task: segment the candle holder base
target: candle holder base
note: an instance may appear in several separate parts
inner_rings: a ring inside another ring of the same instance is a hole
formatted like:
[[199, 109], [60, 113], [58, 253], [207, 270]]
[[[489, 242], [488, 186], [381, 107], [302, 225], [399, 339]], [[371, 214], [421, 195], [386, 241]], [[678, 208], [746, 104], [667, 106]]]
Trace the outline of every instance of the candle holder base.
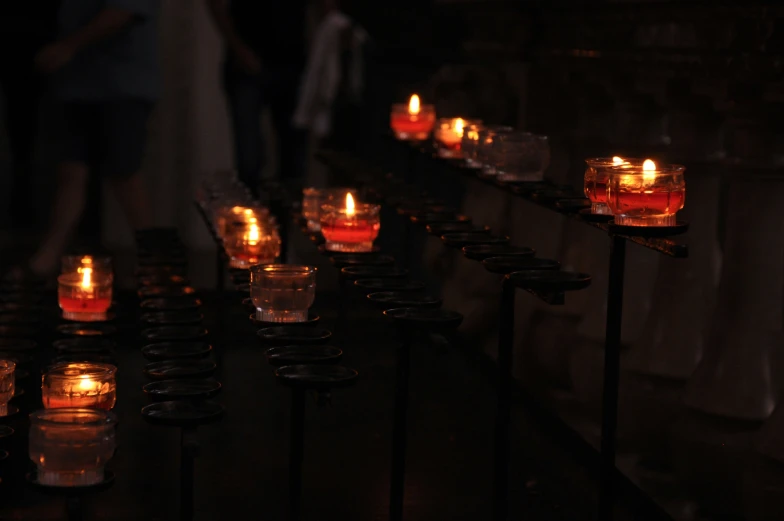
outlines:
[[327, 248], [327, 243], [318, 246], [318, 250], [320, 254], [329, 255], [333, 253], [351, 253], [355, 254], [364, 255], [376, 254], [380, 252], [380, 246], [373, 246], [370, 250], [364, 251], [337, 251], [331, 250]]
[[326, 329], [296, 325], [290, 326], [278, 326], [260, 329], [257, 333], [263, 344], [271, 346], [302, 345], [313, 345], [326, 344], [331, 339], [332, 333]]
[[308, 310], [281, 310], [263, 309], [257, 308], [255, 316], [257, 322], [268, 323], [302, 323], [308, 321]]
[[326, 251], [332, 252], [355, 253], [368, 253], [374, 251], [372, 242], [362, 242], [354, 243], [342, 242], [326, 241], [325, 246]]
[[429, 132], [414, 132], [394, 131], [394, 136], [397, 140], [404, 141], [423, 141], [427, 140], [429, 136]]
[[20, 409], [14, 405], [8, 404], [6, 410], [5, 414], [0, 415], [1, 418], [6, 418], [14, 416], [19, 413]]
[[589, 222], [596, 222], [603, 223], [611, 221], [613, 218], [613, 214], [594, 213], [591, 208], [580, 210], [579, 214], [582, 219]]
[[83, 487], [96, 485], [104, 481], [104, 469], [75, 472], [53, 471], [43, 471], [39, 469], [37, 473], [37, 483], [43, 486], [56, 487]]
[[104, 322], [108, 320], [108, 312], [92, 312], [70, 311], [63, 310], [62, 315], [63, 319], [76, 322]]
[[606, 215], [612, 215], [612, 212], [607, 204], [603, 203], [592, 203], [591, 210], [591, 214]]
[[332, 364], [338, 363], [342, 357], [342, 350], [333, 346], [305, 345], [301, 346], [293, 345], [289, 346], [276, 347], [268, 349], [266, 353], [267, 360], [269, 364], [276, 367], [280, 367], [292, 365], [301, 365], [305, 364], [309, 365]]
[[63, 484], [51, 483], [51, 477], [44, 476], [42, 481], [42, 474], [37, 471], [30, 472], [25, 476], [28, 483], [49, 491], [56, 492], [71, 493], [103, 490], [109, 487], [114, 483], [115, 477], [113, 472], [103, 469], [100, 473], [100, 479], [94, 483], [72, 484]]
[[83, 323], [75, 323], [73, 324], [64, 324], [57, 326], [56, 330], [58, 334], [77, 337], [90, 337], [107, 336], [115, 334], [117, 330], [116, 326], [107, 324]]
[[[250, 321], [255, 325], [261, 327], [268, 327], [292, 325], [314, 325], [318, 323], [320, 319], [319, 316], [309, 312], [303, 312], [302, 320], [298, 321], [288, 320], [285, 321], [281, 320], [268, 320], [271, 318], [269, 314], [259, 314], [259, 310], [257, 310], [249, 316]], [[291, 314], [288, 315], [290, 318]]]
[[198, 340], [208, 336], [208, 330], [202, 326], [196, 325], [188, 326], [164, 326], [145, 329], [141, 332], [142, 339], [149, 342], [157, 342], [177, 341]]
[[211, 376], [215, 371], [217, 367], [214, 361], [206, 358], [200, 359], [182, 359], [170, 360], [148, 363], [144, 368], [144, 372], [150, 379], [157, 380], [188, 378], [203, 378]]
[[629, 215], [619, 214], [614, 216], [614, 221], [616, 225], [623, 226], [652, 227], [670, 227], [676, 224], [676, 214], [666, 215]]
[[221, 383], [214, 379], [202, 379], [164, 380], [148, 383], [143, 386], [143, 392], [153, 401], [187, 400], [208, 399], [214, 397], [220, 392], [222, 387]]
[[609, 223], [608, 229], [611, 234], [645, 237], [666, 237], [683, 234], [687, 232], [689, 227], [689, 223], [684, 221], [678, 221], [673, 223], [673, 225], [663, 226], [633, 225], [623, 224], [618, 221], [618, 215]]

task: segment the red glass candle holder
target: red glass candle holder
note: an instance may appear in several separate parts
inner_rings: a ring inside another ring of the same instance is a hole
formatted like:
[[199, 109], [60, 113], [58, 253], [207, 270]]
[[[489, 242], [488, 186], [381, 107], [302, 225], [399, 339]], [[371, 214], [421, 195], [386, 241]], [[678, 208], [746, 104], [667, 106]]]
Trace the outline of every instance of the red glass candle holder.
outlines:
[[380, 228], [380, 206], [369, 204], [356, 204], [353, 213], [344, 208], [339, 208], [333, 205], [326, 204], [322, 206], [321, 230], [326, 242], [325, 247], [328, 251], [341, 252], [370, 252], [373, 248], [373, 242], [378, 235]]
[[395, 136], [398, 140], [411, 141], [419, 141], [426, 140], [432, 131], [435, 123], [436, 118], [435, 107], [432, 105], [419, 105], [418, 97], [415, 105], [412, 95], [412, 100], [407, 104], [396, 104], [392, 105], [390, 116], [390, 126]]
[[462, 157], [462, 148], [461, 146], [465, 130], [470, 127], [477, 128], [481, 126], [482, 122], [478, 120], [471, 120], [460, 118], [440, 118], [437, 122], [434, 132], [434, 140], [439, 157], [452, 158], [458, 158]]
[[319, 232], [321, 229], [321, 209], [322, 205], [337, 201], [341, 201], [345, 200], [346, 194], [351, 193], [355, 198], [357, 195], [357, 190], [353, 188], [330, 188], [326, 189], [312, 188], [305, 188], [303, 191], [302, 216], [306, 219], [308, 230], [312, 232]]
[[281, 241], [277, 228], [269, 224], [263, 224], [259, 222], [244, 223], [236, 224], [224, 242], [224, 247], [230, 258], [230, 268], [246, 269], [253, 265], [273, 263], [280, 254]]
[[626, 226], [674, 226], [676, 222], [676, 214], [685, 204], [686, 187], [684, 177], [685, 166], [677, 165], [657, 166], [646, 160], [642, 165], [624, 165], [612, 167], [607, 183], [607, 203], [613, 215], [616, 224]]
[[42, 377], [42, 399], [44, 407], [48, 409], [70, 407], [94, 408], [108, 410], [113, 408], [116, 402], [116, 367], [109, 364], [78, 362], [67, 362], [51, 366]]
[[81, 273], [77, 272], [61, 274], [58, 278], [58, 301], [63, 313], [63, 318], [69, 320], [87, 322], [103, 321], [107, 320], [107, 314], [112, 302], [112, 285], [113, 279], [111, 275], [100, 273], [95, 273], [89, 268], [83, 268]]
[[610, 173], [613, 166], [629, 165], [642, 165], [643, 160], [639, 159], [635, 159], [621, 158], [616, 156], [605, 158], [591, 158], [585, 160], [587, 166], [584, 175], [584, 194], [588, 197], [592, 204], [591, 210], [592, 214], [609, 215], [613, 214], [607, 204], [607, 184]]
[[220, 238], [226, 238], [231, 234], [233, 227], [237, 226], [246, 225], [251, 222], [260, 222], [267, 223], [274, 222], [274, 218], [267, 208], [258, 206], [239, 206], [238, 205], [223, 208], [216, 212], [215, 223], [216, 232]]
[[8, 403], [15, 393], [15, 372], [16, 364], [13, 360], [2, 359], [0, 362], [0, 417], [8, 415]]

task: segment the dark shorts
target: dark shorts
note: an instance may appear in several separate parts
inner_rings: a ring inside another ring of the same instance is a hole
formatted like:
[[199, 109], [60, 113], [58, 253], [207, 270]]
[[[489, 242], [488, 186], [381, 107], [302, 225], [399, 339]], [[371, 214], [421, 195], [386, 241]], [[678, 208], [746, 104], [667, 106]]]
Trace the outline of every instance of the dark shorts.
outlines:
[[62, 162], [77, 162], [86, 164], [102, 176], [122, 178], [129, 177], [140, 170], [145, 150], [149, 117], [154, 104], [146, 100], [130, 99], [97, 102], [65, 102], [63, 108], [63, 120], [62, 133], [59, 141], [62, 147], [59, 159]]

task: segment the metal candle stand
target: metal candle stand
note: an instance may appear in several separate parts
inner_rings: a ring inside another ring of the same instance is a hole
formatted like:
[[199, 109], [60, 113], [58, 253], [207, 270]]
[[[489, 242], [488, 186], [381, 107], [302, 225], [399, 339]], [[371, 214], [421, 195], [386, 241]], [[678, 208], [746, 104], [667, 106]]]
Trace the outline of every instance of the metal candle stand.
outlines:
[[298, 521], [301, 515], [302, 479], [304, 452], [305, 395], [308, 390], [318, 393], [324, 393], [328, 396], [332, 389], [343, 388], [354, 384], [358, 376], [357, 371], [343, 366], [335, 365], [343, 357], [340, 349], [329, 346], [305, 345], [307, 346], [289, 346], [269, 349], [267, 353], [268, 362], [277, 368], [275, 374], [278, 383], [291, 388], [292, 393], [290, 426], [289, 459], [289, 520]]
[[[421, 180], [413, 173], [415, 157], [429, 157], [435, 166], [447, 166], [455, 174], [487, 183], [531, 202], [609, 233], [611, 240], [611, 255], [609, 273], [607, 319], [605, 350], [602, 425], [602, 438], [600, 454], [599, 498], [598, 517], [601, 521], [609, 521], [613, 518], [614, 491], [615, 481], [619, 474], [615, 466], [617, 414], [620, 364], [620, 341], [625, 251], [627, 241], [670, 256], [683, 258], [688, 256], [688, 246], [674, 242], [667, 237], [684, 233], [688, 228], [688, 223], [680, 222], [674, 227], [620, 227], [604, 219], [596, 219], [584, 212], [586, 201], [578, 191], [568, 185], [558, 185], [548, 182], [501, 182], [494, 176], [485, 176], [477, 169], [465, 167], [455, 161], [445, 161], [434, 156], [431, 145], [420, 143], [406, 143], [394, 141], [408, 157], [408, 167], [404, 169], [404, 176], [408, 181]], [[465, 248], [464, 252], [468, 258], [479, 260], [490, 258], [482, 249], [509, 248], [505, 236], [490, 240], [481, 237], [482, 233], [464, 234], [444, 234], [442, 239], [446, 245]], [[349, 176], [360, 178], [355, 174], [371, 172], [374, 168], [361, 160], [337, 152], [322, 151], [318, 156], [320, 160], [332, 167], [347, 172]], [[495, 504], [495, 519], [501, 519], [507, 508], [505, 499], [506, 489], [499, 483], [506, 480], [506, 464], [503, 470], [496, 468], [497, 481]], [[507, 324], [513, 324], [514, 293], [506, 282], [502, 294], [501, 322]], [[563, 303], [563, 291], [542, 291], [526, 288], [550, 304]], [[650, 506], [654, 504], [642, 494], [638, 494], [639, 498]], [[511, 341], [512, 336], [508, 330], [500, 333]], [[512, 380], [501, 376], [511, 390]], [[506, 446], [504, 440], [498, 439], [497, 447]], [[499, 351], [499, 366], [505, 364]], [[389, 183], [391, 179], [388, 175], [382, 178]], [[410, 193], [416, 193], [416, 189], [409, 188]], [[501, 415], [499, 422], [504, 423]]]
[[[196, 379], [192, 378], [211, 376], [217, 365], [207, 357], [213, 351], [210, 345], [200, 340], [207, 336], [207, 330], [200, 325], [203, 317], [198, 311], [201, 301], [194, 300], [194, 305], [172, 311], [156, 311], [159, 315], [151, 322], [157, 326], [142, 330], [142, 338], [149, 344], [142, 349], [143, 355], [152, 361], [145, 366], [145, 374], [154, 381], [145, 385], [142, 390], [154, 402], [142, 408], [142, 416], [149, 424], [180, 427], [180, 520], [186, 521], [192, 520], [194, 515], [194, 462], [199, 450], [197, 431], [198, 426], [216, 422], [223, 417], [225, 410], [222, 405], [210, 400], [221, 391], [221, 384], [212, 378]], [[165, 285], [158, 289], [140, 281], [139, 297], [155, 297], [163, 307], [178, 307], [174, 301], [171, 306], [164, 306], [165, 301], [189, 298], [194, 299], [194, 292], [187, 284], [185, 277], [180, 277], [171, 285]], [[175, 249], [170, 246], [179, 242], [176, 236], [169, 241], [169, 248], [157, 243], [146, 245], [161, 261], [155, 265], [161, 267], [161, 273], [148, 273], [145, 277], [161, 280], [171, 264], [166, 263]], [[219, 287], [223, 289], [223, 278], [222, 252], [219, 247]]]
[[453, 331], [461, 324], [463, 317], [459, 313], [437, 309], [413, 308], [387, 309], [384, 314], [394, 320], [399, 337], [399, 343], [396, 354], [395, 396], [390, 488], [390, 521], [401, 521], [403, 517], [407, 434], [407, 423], [411, 348], [417, 333], [440, 333]]

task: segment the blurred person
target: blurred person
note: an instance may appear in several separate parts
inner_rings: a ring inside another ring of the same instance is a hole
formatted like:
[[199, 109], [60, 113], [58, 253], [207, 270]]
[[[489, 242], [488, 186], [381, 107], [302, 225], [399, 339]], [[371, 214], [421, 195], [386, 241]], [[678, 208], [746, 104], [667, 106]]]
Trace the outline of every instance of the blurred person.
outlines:
[[223, 85], [227, 98], [233, 130], [235, 165], [241, 180], [247, 185], [254, 195], [258, 196], [261, 173], [265, 160], [264, 153], [266, 149], [260, 119], [263, 108], [269, 108], [276, 139], [279, 177], [290, 189], [298, 190], [304, 175], [306, 160], [306, 134], [291, 124], [292, 116], [296, 105], [299, 82], [306, 58], [306, 45], [305, 41], [307, 10], [307, 0], [288, 0], [272, 4], [258, 0], [207, 0], [209, 9], [226, 47], [226, 54], [223, 66]]
[[293, 119], [294, 125], [299, 128], [308, 129], [318, 142], [340, 149], [353, 149], [359, 140], [361, 129], [359, 113], [364, 89], [364, 52], [369, 36], [352, 16], [351, 7], [349, 0], [322, 0], [323, 15], [315, 33], [301, 85], [297, 107]]
[[0, 19], [0, 90], [3, 95], [3, 108], [5, 129], [8, 137], [12, 166], [11, 186], [8, 204], [12, 228], [17, 230], [35, 224], [30, 217], [30, 209], [34, 207], [32, 190], [33, 160], [39, 121], [38, 111], [44, 85], [41, 76], [35, 71], [34, 58], [37, 52], [54, 37], [57, 0], [41, 0], [34, 2], [10, 2], [4, 6], [4, 12]]
[[39, 278], [53, 273], [79, 221], [85, 206], [89, 173], [94, 169], [108, 180], [132, 228], [136, 230], [150, 227], [152, 222], [148, 199], [140, 172], [146, 141], [148, 119], [158, 97], [159, 79], [157, 64], [157, 23], [158, 0], [62, 0], [58, 17], [59, 38], [42, 49], [36, 57], [36, 65], [42, 73], [51, 75], [54, 96], [61, 102], [63, 124], [59, 138], [60, 153], [57, 171], [58, 187], [52, 209], [52, 222], [39, 247], [26, 266], [12, 272], [12, 279], [28, 276]]

